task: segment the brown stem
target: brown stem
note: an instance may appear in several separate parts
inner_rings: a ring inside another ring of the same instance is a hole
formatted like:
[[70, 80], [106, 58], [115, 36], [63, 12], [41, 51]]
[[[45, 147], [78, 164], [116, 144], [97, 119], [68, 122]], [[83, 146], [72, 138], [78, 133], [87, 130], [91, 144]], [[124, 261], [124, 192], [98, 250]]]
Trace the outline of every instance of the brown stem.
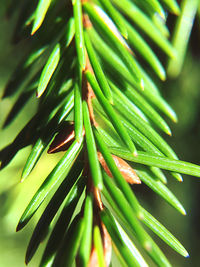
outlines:
[[[100, 211], [102, 211], [104, 207], [101, 199], [100, 190], [94, 186], [93, 182], [89, 168], [88, 159], [88, 157], [85, 152], [84, 156], [85, 160], [85, 172], [88, 177], [87, 188], [87, 194], [91, 192], [94, 198], [93, 201], [93, 226], [98, 225], [99, 229], [100, 229], [103, 245], [104, 253], [104, 257], [106, 265], [107, 266], [109, 266], [111, 259], [111, 252], [112, 248], [111, 243], [111, 239], [107, 231], [100, 218]], [[97, 128], [98, 124], [95, 119], [94, 112], [92, 104], [92, 99], [96, 97], [85, 75], [85, 72], [83, 72], [82, 83], [82, 93], [83, 99], [87, 101], [90, 117], [91, 123]], [[89, 267], [93, 267], [98, 266], [98, 261], [96, 252], [93, 243], [92, 247], [89, 264], [88, 265]], [[85, 29], [93, 26], [87, 14], [83, 13], [83, 26]], [[85, 71], [89, 71], [93, 74], [94, 74], [88, 55], [86, 50], [86, 66]], [[88, 0], [82, 0], [82, 4], [83, 3]]]

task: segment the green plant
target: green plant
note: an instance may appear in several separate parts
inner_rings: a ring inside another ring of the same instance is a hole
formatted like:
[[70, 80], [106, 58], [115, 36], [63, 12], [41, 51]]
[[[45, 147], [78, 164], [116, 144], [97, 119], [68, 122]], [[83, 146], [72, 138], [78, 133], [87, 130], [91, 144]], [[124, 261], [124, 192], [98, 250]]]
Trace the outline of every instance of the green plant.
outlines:
[[[176, 56], [176, 51], [167, 39], [168, 31], [165, 22], [167, 9], [178, 15], [180, 9], [174, 0], [159, 1], [155, 0], [138, 1], [120, 0], [78, 1], [73, 2], [40, 0], [38, 5], [32, 1], [22, 2], [22, 12], [16, 32], [15, 39], [26, 38], [31, 33], [31, 50], [18, 67], [4, 91], [3, 98], [11, 96], [21, 89], [22, 82], [29, 76], [29, 80], [19, 96], [4, 125], [9, 125], [35, 91], [39, 100], [38, 111], [17, 136], [12, 144], [1, 151], [1, 168], [5, 167], [21, 148], [32, 144], [33, 148], [23, 169], [22, 180], [27, 178], [50, 143], [48, 153], [54, 153], [67, 150], [64, 155], [36, 193], [20, 219], [17, 230], [21, 229], [25, 226], [48, 196], [50, 199], [36, 226], [27, 249], [26, 258], [27, 263], [31, 260], [40, 243], [50, 231], [50, 236], [41, 261], [41, 266], [71, 266], [75, 258], [78, 266], [87, 266], [89, 260], [93, 266], [97, 261], [101, 267], [110, 264], [111, 242], [123, 266], [146, 266], [145, 261], [136, 248], [135, 243], [150, 256], [158, 266], [170, 266], [169, 262], [156, 244], [143, 228], [143, 224], [155, 233], [180, 254], [186, 257], [188, 253], [169, 231], [141, 206], [127, 182], [134, 184], [144, 183], [180, 212], [185, 215], [184, 208], [166, 185], [167, 180], [161, 169], [168, 170], [175, 179], [182, 182], [181, 172], [200, 177], [200, 167], [190, 163], [179, 161], [175, 153], [156, 131], [163, 131], [170, 136], [171, 130], [159, 113], [163, 113], [176, 123], [178, 117], [162, 97], [153, 81], [136, 59], [131, 48], [138, 53], [139, 60], [143, 59], [161, 80], [165, 80], [165, 71], [156, 55], [143, 37], [143, 32], [166, 54], [172, 58]], [[194, 10], [197, 10], [198, 1], [189, 1], [194, 3]], [[82, 210], [74, 212], [76, 206], [80, 206]], [[11, 1], [10, 12], [13, 6]], [[179, 26], [175, 33], [179, 32]]]

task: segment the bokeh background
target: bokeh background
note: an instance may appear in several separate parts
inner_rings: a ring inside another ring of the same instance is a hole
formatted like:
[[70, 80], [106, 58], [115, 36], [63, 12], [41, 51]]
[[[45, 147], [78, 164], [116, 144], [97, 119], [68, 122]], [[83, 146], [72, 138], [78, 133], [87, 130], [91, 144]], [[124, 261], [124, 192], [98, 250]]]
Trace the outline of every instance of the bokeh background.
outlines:
[[[37, 214], [32, 218], [31, 222], [25, 229], [18, 233], [15, 232], [15, 228], [24, 209], [36, 190], [50, 171], [55, 165], [59, 156], [43, 156], [40, 163], [29, 177], [24, 183], [20, 183], [20, 175], [26, 158], [30, 150], [30, 146], [20, 151], [8, 167], [7, 167], [0, 172], [0, 267], [21, 267], [25, 266], [24, 259], [25, 252], [31, 235], [34, 223], [38, 218]], [[179, 120], [178, 124], [174, 124], [168, 121], [173, 133], [172, 137], [165, 137], [182, 160], [200, 164], [200, 55], [200, 18], [198, 15], [195, 21], [183, 67], [181, 74], [175, 79], [170, 79], [162, 85], [158, 83], [164, 96], [177, 113]], [[194, 177], [183, 175], [184, 182], [180, 184], [169, 177], [169, 187], [183, 204], [187, 212], [187, 216], [183, 216], [178, 213], [143, 185], [137, 192], [139, 198], [152, 213], [157, 218], [179, 239], [189, 252], [190, 258], [186, 259], [180, 256], [157, 238], [153, 236], [157, 241], [170, 260], [172, 266], [179, 267], [189, 266], [196, 267], [200, 266], [199, 252], [200, 248], [200, 179]], [[29, 41], [17, 42], [13, 43], [13, 33], [18, 13], [16, 10], [11, 18], [5, 17], [6, 4], [7, 0], [1, 0], [0, 7], [0, 99], [6, 83], [10, 78], [13, 71], [24, 54], [29, 48]], [[37, 100], [33, 97], [24, 108], [24, 112], [19, 115], [10, 126], [0, 131], [0, 149], [11, 142], [18, 132], [25, 124], [34, 113], [37, 107]], [[0, 127], [2, 127], [3, 123], [17, 96], [16, 95], [11, 98], [2, 100], [0, 104]], [[42, 243], [36, 255], [31, 262], [30, 266], [37, 266], [44, 246]], [[173, 29], [174, 17], [169, 20], [169, 26]]]

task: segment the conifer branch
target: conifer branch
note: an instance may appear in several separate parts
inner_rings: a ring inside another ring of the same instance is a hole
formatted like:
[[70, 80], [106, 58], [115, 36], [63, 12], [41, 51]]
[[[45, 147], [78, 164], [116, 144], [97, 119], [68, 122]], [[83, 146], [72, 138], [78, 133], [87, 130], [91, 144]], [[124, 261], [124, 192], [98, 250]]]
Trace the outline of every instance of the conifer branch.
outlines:
[[[26, 10], [23, 20], [18, 20], [17, 39], [29, 37], [32, 49], [24, 58], [17, 68], [5, 89], [3, 98], [10, 97], [19, 92], [19, 96], [5, 122], [5, 128], [13, 121], [30, 97], [35, 93], [38, 99], [38, 109], [36, 113], [24, 127], [11, 144], [0, 151], [1, 169], [7, 166], [20, 149], [31, 144], [32, 149], [22, 172], [22, 181], [28, 177], [40, 160], [47, 147], [49, 154], [64, 151], [64, 155], [44, 181], [28, 205], [18, 223], [17, 231], [21, 230], [35, 214], [49, 195], [51, 197], [34, 230], [26, 252], [26, 263], [30, 262], [46, 233], [50, 230], [50, 235], [39, 266], [71, 266], [75, 262], [77, 266], [109, 266], [111, 262], [111, 252], [114, 247], [123, 266], [148, 266], [135, 245], [135, 239], [141, 248], [141, 253], [146, 252], [158, 266], [171, 266], [165, 255], [143, 227], [145, 225], [182, 256], [187, 257], [188, 253], [176, 238], [155, 218], [141, 206], [134, 191], [141, 183], [145, 184], [181, 213], [186, 214], [183, 206], [167, 187], [167, 179], [162, 170], [168, 170], [177, 180], [182, 181], [181, 172], [200, 177], [200, 167], [194, 164], [180, 161], [175, 153], [162, 137], [159, 130], [171, 136], [171, 131], [162, 115], [167, 116], [176, 123], [177, 118], [175, 113], [162, 97], [151, 75], [153, 71], [161, 80], [165, 80], [166, 74], [159, 58], [159, 52], [155, 53], [149, 42], [149, 37], [159, 49], [172, 58], [176, 57], [176, 51], [167, 38], [169, 33], [165, 20], [166, 13], [182, 14], [176, 0], [147, 0], [143, 1], [133, 0], [82, 0], [62, 1], [39, 0], [37, 4], [29, 0], [23, 3], [21, 14]], [[33, 70], [25, 87], [22, 84]], [[163, 20], [163, 24], [159, 26], [156, 16]], [[11, 0], [10, 15], [15, 2]], [[147, 75], [145, 61], [150, 69]], [[27, 4], [32, 6], [27, 12]], [[55, 222], [51, 228], [53, 219]], [[77, 206], [81, 207], [78, 212]]]

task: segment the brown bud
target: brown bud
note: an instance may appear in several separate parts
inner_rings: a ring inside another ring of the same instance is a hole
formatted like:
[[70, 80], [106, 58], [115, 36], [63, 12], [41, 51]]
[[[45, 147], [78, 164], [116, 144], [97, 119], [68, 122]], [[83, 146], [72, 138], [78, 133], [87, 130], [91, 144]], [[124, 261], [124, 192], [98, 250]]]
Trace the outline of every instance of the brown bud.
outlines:
[[98, 209], [103, 210], [103, 203], [101, 199], [100, 190], [98, 188], [94, 188], [94, 190], [93, 191], [95, 204]]
[[72, 124], [68, 124], [63, 127], [63, 128], [55, 137], [48, 150], [48, 153], [54, 153], [67, 150], [74, 140], [75, 138], [74, 125]]
[[[141, 184], [141, 181], [134, 170], [131, 168], [129, 164], [122, 159], [114, 155], [112, 155], [112, 157], [114, 160], [116, 165], [120, 171], [122, 175], [127, 182], [131, 184]], [[98, 153], [98, 158], [102, 166], [107, 174], [111, 177], [113, 177], [111, 172], [106, 163], [101, 153], [99, 151]]]
[[[88, 15], [84, 13], [83, 16], [83, 25], [85, 29], [92, 28], [93, 27]], [[86, 0], [82, 0], [83, 3], [88, 1]]]

